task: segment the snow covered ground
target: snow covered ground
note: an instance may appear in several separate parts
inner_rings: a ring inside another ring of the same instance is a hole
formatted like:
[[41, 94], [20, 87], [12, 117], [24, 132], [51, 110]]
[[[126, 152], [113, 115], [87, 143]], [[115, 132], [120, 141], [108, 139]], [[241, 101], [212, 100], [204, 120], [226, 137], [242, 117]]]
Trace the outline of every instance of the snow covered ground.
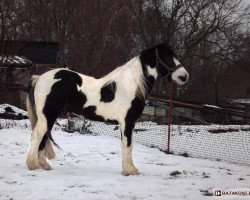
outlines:
[[[242, 165], [230, 164], [226, 162], [222, 162], [194, 158], [171, 155], [167, 155], [155, 148], [151, 148], [138, 144], [134, 143], [134, 158], [135, 164], [142, 173], [138, 176], [130, 176], [126, 177], [121, 175], [121, 164], [120, 139], [109, 136], [101, 136], [81, 135], [77, 133], [67, 133], [60, 130], [53, 131], [53, 136], [63, 150], [57, 152], [57, 158], [51, 162], [54, 170], [48, 171], [41, 170], [29, 171], [26, 166], [25, 163], [30, 137], [30, 132], [28, 129], [14, 128], [0, 130], [0, 200], [25, 200], [34, 199], [39, 200], [84, 199], [88, 200], [131, 199], [135, 200], [139, 199], [148, 200], [186, 199], [190, 200], [211, 199], [229, 199], [225, 196], [219, 197], [211, 197], [215, 190], [233, 190], [250, 192], [250, 167]], [[241, 197], [231, 196], [234, 199], [250, 199], [250, 196]]]
[[7, 111], [4, 109], [9, 108], [11, 108], [13, 112], [18, 114], [21, 113], [23, 115], [27, 115], [27, 111], [25, 111], [9, 104], [0, 104], [0, 113], [3, 113]]

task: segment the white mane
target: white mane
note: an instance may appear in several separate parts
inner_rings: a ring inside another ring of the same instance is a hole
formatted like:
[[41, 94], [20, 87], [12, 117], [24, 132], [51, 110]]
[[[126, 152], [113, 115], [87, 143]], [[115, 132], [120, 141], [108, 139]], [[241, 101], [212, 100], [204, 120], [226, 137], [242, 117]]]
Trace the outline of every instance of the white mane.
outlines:
[[122, 84], [124, 89], [131, 90], [135, 90], [137, 96], [141, 98], [144, 98], [146, 94], [147, 89], [146, 88], [146, 84], [143, 72], [141, 63], [139, 57], [135, 57], [122, 66], [119, 67], [107, 75], [102, 78], [105, 80], [109, 80], [110, 82], [114, 80]]

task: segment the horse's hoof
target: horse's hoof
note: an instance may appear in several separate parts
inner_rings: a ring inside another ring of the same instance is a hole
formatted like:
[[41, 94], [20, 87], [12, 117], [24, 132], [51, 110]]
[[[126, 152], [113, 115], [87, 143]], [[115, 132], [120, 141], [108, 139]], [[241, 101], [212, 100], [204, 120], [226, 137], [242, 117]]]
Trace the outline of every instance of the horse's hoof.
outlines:
[[38, 163], [40, 162], [38, 162], [27, 160], [26, 163], [29, 170], [35, 170], [41, 168], [40, 164]]
[[132, 172], [122, 171], [122, 175], [126, 176], [133, 175], [139, 175], [141, 173], [137, 172]]
[[41, 165], [44, 170], [52, 170], [53, 169], [48, 163], [45, 165]]
[[133, 166], [127, 169], [122, 171], [122, 173], [124, 176], [135, 175], [139, 175], [139, 172], [137, 168]]
[[44, 170], [48, 170], [48, 171], [53, 169], [50, 165], [46, 167], [43, 167]]

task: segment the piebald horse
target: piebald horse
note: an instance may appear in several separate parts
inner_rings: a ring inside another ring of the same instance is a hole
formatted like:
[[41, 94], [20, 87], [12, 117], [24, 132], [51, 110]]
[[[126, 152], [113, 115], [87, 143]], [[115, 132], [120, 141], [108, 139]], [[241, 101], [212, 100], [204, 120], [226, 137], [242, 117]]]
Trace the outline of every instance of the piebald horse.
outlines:
[[31, 170], [42, 168], [49, 171], [51, 167], [47, 161], [56, 157], [52, 147], [52, 143], [56, 144], [52, 137], [51, 132], [53, 125], [62, 112], [70, 112], [81, 115], [90, 120], [109, 122], [115, 124], [119, 124], [121, 135], [122, 159], [123, 175], [138, 175], [138, 169], [134, 166], [132, 156], [132, 132], [134, 128], [136, 120], [141, 116], [145, 105], [145, 100], [152, 88], [158, 76], [165, 76], [178, 85], [183, 85], [188, 81], [189, 74], [177, 59], [175, 53], [170, 49], [166, 43], [163, 43], [142, 51], [140, 55], [133, 58], [125, 64], [117, 68], [113, 71], [102, 78], [98, 79], [63, 68], [55, 69], [49, 71], [39, 76], [33, 76], [30, 83], [30, 88], [26, 99], [28, 114], [32, 127], [31, 143], [26, 162], [27, 166]]

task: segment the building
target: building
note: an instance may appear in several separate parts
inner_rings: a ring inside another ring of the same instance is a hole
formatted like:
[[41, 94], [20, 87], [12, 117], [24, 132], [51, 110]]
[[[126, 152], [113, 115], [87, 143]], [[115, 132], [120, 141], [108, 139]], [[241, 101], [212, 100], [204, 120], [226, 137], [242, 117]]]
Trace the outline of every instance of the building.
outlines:
[[58, 43], [48, 42], [22, 41], [0, 41], [0, 48], [1, 51], [0, 56], [0, 104], [8, 102], [8, 103], [16, 106], [21, 108], [25, 108], [25, 103], [27, 88], [30, 78], [32, 74], [41, 74], [53, 68], [57, 68], [59, 66], [57, 60], [57, 55], [59, 48]]

